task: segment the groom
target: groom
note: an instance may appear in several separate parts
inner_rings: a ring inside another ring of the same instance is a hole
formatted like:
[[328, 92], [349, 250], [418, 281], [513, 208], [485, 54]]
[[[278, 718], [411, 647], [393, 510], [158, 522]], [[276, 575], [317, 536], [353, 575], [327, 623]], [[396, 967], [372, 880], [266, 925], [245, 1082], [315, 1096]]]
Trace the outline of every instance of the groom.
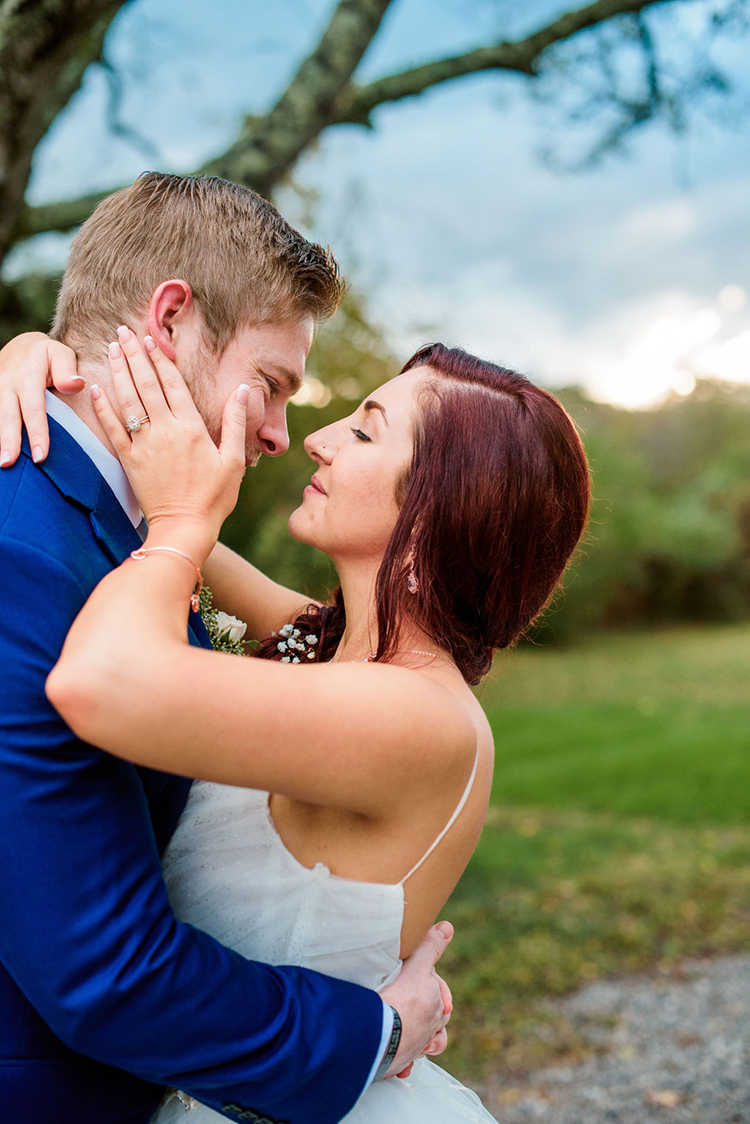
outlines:
[[[5, 605], [0, 637], [3, 685], [0, 715], [0, 1116], [4, 1124], [147, 1124], [166, 1086], [177, 1086], [234, 1120], [271, 1124], [333, 1124], [346, 1114], [371, 1080], [406, 1067], [445, 1022], [434, 965], [447, 941], [434, 930], [381, 1000], [374, 992], [297, 968], [273, 968], [248, 961], [173, 917], [161, 877], [159, 857], [169, 840], [188, 795], [189, 781], [127, 764], [78, 740], [45, 699], [44, 686], [71, 623], [97, 582], [140, 544], [138, 504], [84, 394], [66, 403], [48, 393], [52, 451], [46, 461], [33, 438], [16, 464], [0, 472], [0, 569]], [[251, 192], [220, 180], [148, 174], [102, 203], [75, 240], [59, 298], [54, 333], [77, 351], [81, 375], [107, 386], [105, 346], [123, 322], [154, 337], [183, 372], [209, 429], [218, 437], [223, 404], [240, 382], [249, 384], [247, 463], [287, 450], [285, 406], [301, 381], [315, 323], [331, 315], [341, 298], [337, 270], [330, 256], [291, 229], [273, 207]], [[190, 616], [190, 642], [210, 646], [199, 615]]]

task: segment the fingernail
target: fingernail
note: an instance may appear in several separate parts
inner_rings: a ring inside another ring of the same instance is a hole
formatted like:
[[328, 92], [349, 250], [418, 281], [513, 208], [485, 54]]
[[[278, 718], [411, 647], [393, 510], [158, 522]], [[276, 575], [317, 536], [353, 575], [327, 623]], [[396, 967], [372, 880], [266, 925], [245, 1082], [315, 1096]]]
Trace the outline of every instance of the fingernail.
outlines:
[[144, 346], [148, 352], [152, 352], [156, 350], [157, 344], [155, 340], [150, 335], [144, 336]]
[[0, 467], [4, 467], [10, 461], [11, 457], [10, 452], [5, 451], [0, 454]]
[[132, 333], [127, 326], [122, 325], [117, 328], [117, 334], [120, 342], [124, 343], [129, 341], [131, 337]]
[[120, 358], [122, 353], [119, 343], [113, 342], [108, 345], [108, 350], [110, 358], [115, 359]]
[[452, 938], [454, 930], [452, 924], [446, 921], [442, 921], [436, 925], [436, 928], [447, 942]]
[[32, 454], [34, 463], [38, 463], [44, 458], [44, 454], [43, 449], [39, 446], [35, 446], [32, 451]]
[[91, 386], [91, 396], [93, 400], [98, 400], [101, 396], [101, 390], [98, 385], [95, 384]]
[[84, 386], [86, 385], [86, 381], [84, 377], [79, 375], [70, 376], [70, 381], [78, 381]]
[[236, 393], [236, 399], [238, 403], [244, 406], [247, 405], [249, 399], [250, 387], [246, 384], [241, 384]]

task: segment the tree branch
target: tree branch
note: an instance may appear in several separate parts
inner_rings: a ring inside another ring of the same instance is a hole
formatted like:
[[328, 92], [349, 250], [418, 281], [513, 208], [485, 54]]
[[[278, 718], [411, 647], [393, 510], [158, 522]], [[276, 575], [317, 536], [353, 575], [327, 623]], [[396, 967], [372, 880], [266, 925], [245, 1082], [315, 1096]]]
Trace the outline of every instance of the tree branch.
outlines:
[[341, 91], [345, 89], [377, 31], [391, 0], [340, 0], [328, 26], [315, 50], [301, 65], [289, 86], [269, 114], [255, 122], [255, 127], [240, 137], [228, 151], [205, 166], [204, 172], [236, 180], [263, 194], [268, 194], [273, 186], [290, 171], [300, 154], [323, 129], [338, 119], [336, 104]]
[[[228, 151], [206, 163], [198, 172], [226, 177], [266, 195], [293, 167], [300, 154], [327, 126], [339, 123], [353, 123], [370, 126], [370, 114], [377, 105], [419, 94], [432, 86], [472, 73], [495, 70], [511, 71], [533, 77], [538, 74], [542, 55], [550, 47], [619, 16], [635, 14], [676, 0], [598, 0], [569, 12], [524, 39], [480, 48], [456, 57], [439, 60], [359, 87], [351, 84], [351, 77], [380, 25], [391, 0], [340, 0], [318, 46], [299, 68], [293, 80], [271, 111], [263, 117], [247, 119], [240, 137]], [[68, 230], [84, 221], [104, 195], [91, 195], [78, 199], [24, 210], [17, 227], [17, 239], [52, 230]]]
[[658, 4], [672, 3], [676, 0], [597, 0], [587, 6], [565, 14], [552, 23], [522, 40], [505, 42], [422, 65], [406, 71], [388, 76], [362, 87], [352, 87], [343, 93], [339, 101], [337, 122], [370, 126], [372, 109], [384, 103], [418, 95], [438, 84], [471, 74], [494, 70], [510, 71], [533, 77], [537, 76], [540, 57], [548, 47], [569, 39], [580, 32], [619, 16], [639, 13]]
[[90, 215], [98, 204], [111, 194], [111, 191], [103, 191], [76, 198], [32, 207], [24, 206], [19, 214], [13, 235], [13, 242], [22, 241], [41, 233], [54, 232], [67, 232], [82, 224]]
[[[336, 102], [341, 92], [347, 85], [378, 29], [391, 0], [340, 0], [322, 37], [312, 54], [303, 61], [292, 81], [275, 106], [265, 117], [248, 119], [240, 137], [230, 149], [198, 169], [199, 174], [217, 175], [245, 185], [264, 195], [291, 169], [302, 150], [328, 125], [336, 120]], [[19, 241], [37, 234], [54, 230], [69, 230], [83, 222], [107, 192], [39, 207], [25, 207], [17, 222], [15, 240]]]
[[57, 115], [79, 87], [86, 67], [100, 56], [105, 34], [114, 16], [127, 0], [34, 0], [0, 4], [0, 258], [10, 241], [23, 200], [35, 148]]

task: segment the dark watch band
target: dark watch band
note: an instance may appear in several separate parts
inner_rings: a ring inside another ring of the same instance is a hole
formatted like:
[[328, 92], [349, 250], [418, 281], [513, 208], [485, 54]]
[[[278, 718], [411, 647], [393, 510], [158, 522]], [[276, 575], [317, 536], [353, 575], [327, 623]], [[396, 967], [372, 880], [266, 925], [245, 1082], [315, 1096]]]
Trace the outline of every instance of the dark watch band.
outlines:
[[402, 1023], [399, 1014], [395, 1008], [391, 1007], [393, 1014], [393, 1026], [389, 1043], [378, 1068], [375, 1074], [374, 1080], [378, 1080], [383, 1077], [391, 1065], [395, 1057], [399, 1047], [402, 1035]]

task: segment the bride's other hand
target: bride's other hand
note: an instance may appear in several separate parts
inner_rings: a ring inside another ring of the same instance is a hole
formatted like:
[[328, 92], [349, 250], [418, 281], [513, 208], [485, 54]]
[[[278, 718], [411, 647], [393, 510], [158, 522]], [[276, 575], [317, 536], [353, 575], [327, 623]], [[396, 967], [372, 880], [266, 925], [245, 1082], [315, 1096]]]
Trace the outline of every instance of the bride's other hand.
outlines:
[[132, 331], [120, 329], [118, 342], [109, 345], [109, 362], [122, 417], [141, 420], [140, 429], [131, 433], [116, 414], [106, 394], [100, 387], [92, 386], [92, 400], [99, 420], [125, 469], [149, 524], [149, 543], [164, 525], [173, 532], [177, 524], [188, 533], [194, 553], [206, 556], [215, 544], [223, 521], [234, 508], [245, 469], [245, 431], [249, 387], [242, 383], [230, 396], [224, 409], [220, 447], [215, 446], [178, 370], [150, 336], [145, 339], [148, 355]]
[[9, 467], [15, 463], [20, 453], [22, 430], [25, 424], [34, 461], [38, 463], [45, 459], [49, 451], [49, 435], [45, 403], [45, 388], [53, 388], [65, 394], [75, 394], [85, 386], [85, 379], [77, 373], [76, 353], [62, 343], [51, 339], [41, 332], [28, 332], [13, 338], [0, 351], [0, 467]]

